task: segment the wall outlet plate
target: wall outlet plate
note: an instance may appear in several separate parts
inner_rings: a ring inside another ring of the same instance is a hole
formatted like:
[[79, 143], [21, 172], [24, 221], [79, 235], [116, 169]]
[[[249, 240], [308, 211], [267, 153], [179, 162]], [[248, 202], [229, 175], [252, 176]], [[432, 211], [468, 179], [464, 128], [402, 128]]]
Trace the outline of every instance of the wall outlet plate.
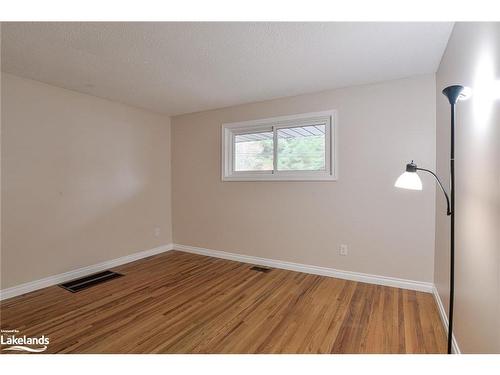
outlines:
[[339, 254], [342, 256], [347, 256], [348, 254], [348, 246], [345, 244], [341, 244], [339, 248]]

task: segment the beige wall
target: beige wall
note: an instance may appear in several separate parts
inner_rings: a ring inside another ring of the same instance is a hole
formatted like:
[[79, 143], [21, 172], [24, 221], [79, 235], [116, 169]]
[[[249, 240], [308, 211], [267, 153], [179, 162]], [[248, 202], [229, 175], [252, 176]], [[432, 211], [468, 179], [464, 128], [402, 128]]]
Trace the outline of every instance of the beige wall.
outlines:
[[[2, 73], [2, 253], [2, 288], [8, 287], [166, 244], [171, 243], [170, 194], [170, 118], [105, 100]], [[162, 230], [159, 237], [153, 236], [156, 225]]]
[[[394, 181], [404, 169], [405, 162], [413, 158], [422, 166], [435, 168], [435, 81], [433, 75], [281, 99], [180, 116], [172, 118], [173, 227], [175, 243], [294, 262], [422, 281], [433, 282], [435, 199], [434, 181], [423, 175], [425, 190], [419, 193], [393, 188]], [[221, 182], [220, 143], [222, 123], [330, 109], [338, 109], [339, 151], [339, 180], [335, 182]], [[349, 256], [338, 256], [338, 245], [349, 244]]]
[[[2, 165], [1, 161], [2, 157], [2, 146], [1, 148], [2, 140], [2, 115], [1, 117], [2, 109], [2, 90], [0, 89], [0, 188], [2, 185]], [[2, 268], [2, 231], [2, 215], [0, 214], [0, 273]], [[2, 24], [0, 21], [0, 69], [1, 67], [1, 40]], [[2, 208], [2, 195], [0, 192], [0, 212], [1, 214]], [[2, 75], [0, 72], [0, 88], [2, 84]], [[1, 276], [0, 274], [0, 290], [2, 289]]]
[[[500, 352], [500, 159], [500, 100], [493, 101], [488, 87], [495, 80], [500, 80], [500, 23], [456, 23], [437, 75], [437, 171], [448, 184], [449, 164], [449, 130], [450, 118], [448, 101], [439, 91], [451, 84], [461, 84], [473, 88], [472, 99], [457, 104], [456, 165], [456, 258], [455, 335], [462, 352]], [[443, 198], [439, 194], [436, 198], [436, 235], [435, 282], [442, 300], [448, 305], [449, 281], [449, 219], [444, 215], [445, 207]]]

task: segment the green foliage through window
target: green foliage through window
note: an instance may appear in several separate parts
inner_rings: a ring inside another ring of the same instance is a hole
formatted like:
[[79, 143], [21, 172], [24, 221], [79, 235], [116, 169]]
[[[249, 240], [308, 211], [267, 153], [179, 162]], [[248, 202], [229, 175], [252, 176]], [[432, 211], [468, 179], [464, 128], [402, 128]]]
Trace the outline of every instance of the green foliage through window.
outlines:
[[[321, 171], [326, 169], [325, 160], [326, 153], [325, 146], [325, 125], [317, 125], [315, 126], [309, 126], [285, 128], [281, 128], [277, 129], [277, 171]], [[273, 131], [264, 131], [247, 134], [249, 133], [235, 135], [234, 142], [234, 171], [273, 171]]]
[[277, 169], [281, 171], [294, 170], [325, 170], [325, 135], [319, 135], [317, 136], [294, 137], [286, 138], [278, 138], [278, 162]]

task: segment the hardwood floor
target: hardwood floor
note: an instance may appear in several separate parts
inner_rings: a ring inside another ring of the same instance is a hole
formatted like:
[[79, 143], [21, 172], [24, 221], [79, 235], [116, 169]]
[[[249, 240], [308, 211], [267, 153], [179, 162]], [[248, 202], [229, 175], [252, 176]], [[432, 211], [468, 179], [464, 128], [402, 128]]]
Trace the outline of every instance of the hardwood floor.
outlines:
[[446, 340], [435, 303], [431, 294], [349, 281], [277, 269], [264, 273], [249, 270], [252, 265], [174, 251], [112, 269], [126, 275], [74, 294], [56, 286], [37, 291], [1, 302], [0, 321], [2, 329], [18, 329], [19, 335], [38, 336], [45, 335], [51, 339], [46, 352], [53, 353], [445, 353]]

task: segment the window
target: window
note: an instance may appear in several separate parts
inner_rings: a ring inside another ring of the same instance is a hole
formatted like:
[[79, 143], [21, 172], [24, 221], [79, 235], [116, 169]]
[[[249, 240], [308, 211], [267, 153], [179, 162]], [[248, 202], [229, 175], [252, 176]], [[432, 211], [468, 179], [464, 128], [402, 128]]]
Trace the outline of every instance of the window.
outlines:
[[336, 180], [335, 155], [335, 134], [334, 111], [323, 112], [279, 117], [261, 120], [224, 124], [222, 128], [222, 180], [227, 181], [287, 180]]
[[255, 132], [247, 134], [236, 134], [234, 137], [234, 171], [238, 172], [247, 171], [273, 171], [273, 131], [264, 131], [262, 132]]

